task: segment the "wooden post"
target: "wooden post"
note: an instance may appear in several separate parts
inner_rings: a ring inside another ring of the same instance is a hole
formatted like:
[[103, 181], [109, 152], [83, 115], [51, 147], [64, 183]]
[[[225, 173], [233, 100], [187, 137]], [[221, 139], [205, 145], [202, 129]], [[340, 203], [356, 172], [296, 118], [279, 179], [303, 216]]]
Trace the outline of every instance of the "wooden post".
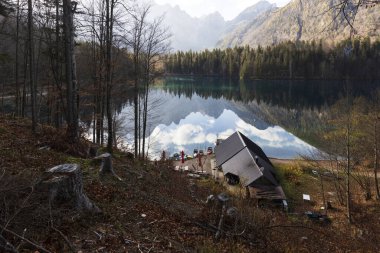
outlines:
[[227, 202], [229, 201], [229, 197], [226, 194], [222, 193], [220, 194], [219, 194], [217, 198], [218, 200], [222, 205], [221, 215], [219, 221], [218, 225], [218, 229], [215, 235], [215, 239], [218, 240], [220, 239], [222, 232], [225, 215], [227, 207]]

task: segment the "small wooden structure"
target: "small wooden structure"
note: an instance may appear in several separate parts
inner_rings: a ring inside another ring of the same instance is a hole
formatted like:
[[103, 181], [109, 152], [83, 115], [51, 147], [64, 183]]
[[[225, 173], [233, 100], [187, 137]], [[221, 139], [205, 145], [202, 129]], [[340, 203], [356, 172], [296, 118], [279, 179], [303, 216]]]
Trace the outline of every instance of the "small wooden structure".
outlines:
[[240, 184], [247, 188], [247, 194], [256, 199], [261, 199], [284, 200], [286, 197], [277, 179], [275, 170], [271, 162], [260, 147], [243, 134], [237, 131], [217, 146], [215, 147], [216, 163], [216, 167], [221, 168], [226, 179], [228, 179], [231, 184]]

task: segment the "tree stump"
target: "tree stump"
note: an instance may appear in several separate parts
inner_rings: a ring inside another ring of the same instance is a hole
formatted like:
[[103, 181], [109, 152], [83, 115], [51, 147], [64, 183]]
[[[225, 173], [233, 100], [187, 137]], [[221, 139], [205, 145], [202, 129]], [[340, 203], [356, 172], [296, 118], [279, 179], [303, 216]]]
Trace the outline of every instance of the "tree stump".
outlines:
[[102, 163], [101, 164], [99, 173], [100, 177], [102, 177], [107, 174], [110, 174], [117, 178], [120, 182], [121, 181], [123, 180], [114, 172], [112, 164], [112, 157], [110, 153], [105, 153], [101, 155], [94, 158], [95, 159], [101, 159]]
[[40, 185], [43, 189], [47, 190], [49, 199], [52, 204], [56, 203], [61, 204], [70, 204], [74, 208], [80, 211], [84, 211], [97, 213], [101, 212], [99, 208], [94, 204], [91, 201], [84, 192], [83, 187], [82, 171], [79, 164], [61, 164], [50, 169], [46, 171], [45, 176]]

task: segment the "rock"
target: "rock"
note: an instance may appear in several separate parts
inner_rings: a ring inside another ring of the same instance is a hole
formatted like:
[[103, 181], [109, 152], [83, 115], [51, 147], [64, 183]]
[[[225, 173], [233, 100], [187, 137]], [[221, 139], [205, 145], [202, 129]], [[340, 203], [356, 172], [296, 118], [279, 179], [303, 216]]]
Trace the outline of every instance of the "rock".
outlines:
[[47, 146], [43, 146], [38, 149], [40, 150], [51, 150], [51, 147]]
[[84, 192], [83, 187], [82, 171], [79, 164], [61, 164], [50, 169], [46, 171], [44, 179], [40, 182], [39, 187], [40, 190], [46, 190], [48, 194], [49, 201], [53, 204], [65, 204], [69, 203], [74, 208], [80, 211], [92, 212], [97, 213], [101, 212], [99, 208], [94, 204], [91, 201]]
[[220, 193], [217, 197], [220, 202], [224, 203], [228, 201], [229, 201], [230, 198], [229, 197], [226, 193]]
[[227, 215], [231, 217], [236, 217], [238, 214], [238, 209], [235, 207], [231, 207], [227, 209]]
[[213, 195], [209, 195], [206, 200], [206, 204], [213, 202], [215, 200], [215, 196]]

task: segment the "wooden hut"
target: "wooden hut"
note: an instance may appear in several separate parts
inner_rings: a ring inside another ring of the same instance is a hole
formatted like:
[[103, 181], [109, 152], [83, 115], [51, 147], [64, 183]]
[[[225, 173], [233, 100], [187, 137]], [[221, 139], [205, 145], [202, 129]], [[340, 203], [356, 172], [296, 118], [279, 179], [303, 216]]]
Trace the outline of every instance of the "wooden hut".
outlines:
[[284, 200], [286, 197], [281, 186], [278, 181], [275, 169], [272, 163], [260, 147], [243, 134], [237, 131], [217, 146], [215, 148], [216, 162], [216, 166], [222, 170], [225, 177], [230, 184], [240, 184], [246, 187], [248, 187], [251, 197], [258, 199], [263, 199]]

